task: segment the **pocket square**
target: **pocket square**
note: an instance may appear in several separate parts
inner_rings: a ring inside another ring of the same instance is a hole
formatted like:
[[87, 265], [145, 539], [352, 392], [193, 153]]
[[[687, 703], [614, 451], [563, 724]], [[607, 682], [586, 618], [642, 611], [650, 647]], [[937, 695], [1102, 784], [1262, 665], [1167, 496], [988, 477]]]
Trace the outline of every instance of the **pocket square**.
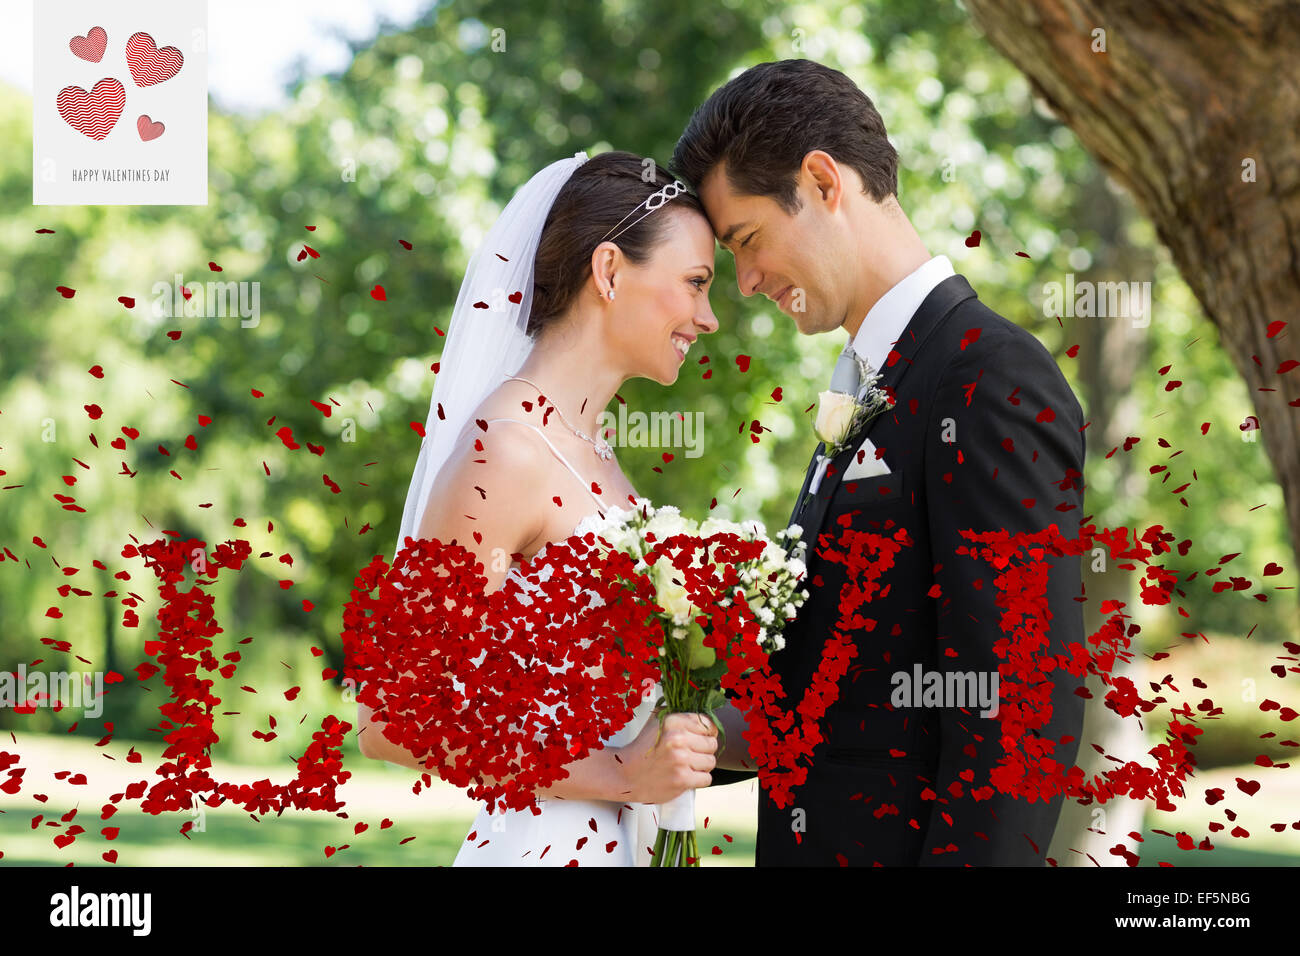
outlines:
[[877, 458], [877, 449], [869, 439], [864, 439], [859, 449], [855, 452], [843, 477], [842, 481], [849, 481], [873, 477], [890, 473], [890, 469], [882, 458]]

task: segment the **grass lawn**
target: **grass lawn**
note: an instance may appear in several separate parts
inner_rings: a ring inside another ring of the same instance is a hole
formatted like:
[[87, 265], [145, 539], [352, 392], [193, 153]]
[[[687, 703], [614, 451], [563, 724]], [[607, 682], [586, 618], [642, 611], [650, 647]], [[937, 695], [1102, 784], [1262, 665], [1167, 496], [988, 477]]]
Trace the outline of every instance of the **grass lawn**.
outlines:
[[[191, 813], [142, 814], [130, 800], [106, 822], [99, 814], [109, 795], [147, 777], [161, 761], [161, 747], [135, 743], [145, 760], [137, 765], [122, 761], [127, 743], [98, 749], [81, 737], [25, 734], [7, 748], [20, 754], [27, 771], [20, 794], [0, 796], [0, 866], [110, 865], [100, 855], [116, 848], [118, 866], [438, 866], [451, 864], [478, 810], [468, 798], [441, 782], [417, 795], [410, 792], [415, 772], [349, 755], [348, 766], [354, 775], [338, 791], [347, 816], [295, 810], [257, 820], [238, 808], [204, 809], [202, 828], [182, 837], [179, 830]], [[1300, 866], [1300, 832], [1289, 825], [1300, 816], [1300, 783], [1294, 773], [1252, 766], [1203, 771], [1175, 814], [1147, 813], [1138, 850], [1144, 867], [1163, 860], [1181, 866]], [[697, 796], [699, 839], [705, 866], [753, 866], [756, 787], [752, 781], [701, 791]], [[218, 763], [213, 777], [236, 782], [267, 778], [287, 782], [292, 770]], [[1197, 844], [1209, 834], [1214, 850], [1178, 850], [1173, 839], [1154, 831], [1191, 834]], [[52, 840], [74, 823], [85, 829], [71, 844], [59, 849]], [[1264, 786], [1251, 797], [1237, 788], [1236, 779], [1260, 780]], [[1213, 806], [1200, 799], [1207, 788], [1223, 788], [1227, 797]], [[86, 785], [72, 785], [55, 775], [66, 770], [86, 774]], [[109, 841], [100, 830], [107, 825], [121, 828], [117, 838]], [[1236, 825], [1249, 832], [1249, 838], [1230, 835]], [[1225, 824], [1221, 831], [1210, 831], [1211, 823]], [[1238, 815], [1234, 822], [1225, 815], [1229, 808]], [[60, 819], [75, 809], [75, 818]]]

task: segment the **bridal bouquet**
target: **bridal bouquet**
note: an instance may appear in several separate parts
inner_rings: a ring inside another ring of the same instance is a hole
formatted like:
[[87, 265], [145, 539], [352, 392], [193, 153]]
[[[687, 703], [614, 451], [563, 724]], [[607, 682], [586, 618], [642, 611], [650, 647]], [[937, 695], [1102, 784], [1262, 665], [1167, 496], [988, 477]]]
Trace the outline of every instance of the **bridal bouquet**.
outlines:
[[[662, 694], [657, 710], [661, 724], [670, 712], [706, 713], [719, 729], [721, 750], [726, 734], [715, 710], [727, 701], [721, 682], [732, 657], [753, 657], [746, 642], [755, 643], [765, 656], [785, 645], [780, 631], [808, 596], [800, 586], [805, 574], [804, 547], [799, 526], [791, 526], [769, 539], [758, 521], [734, 522], [711, 518], [699, 523], [682, 516], [674, 506], [653, 506], [647, 499], [637, 499], [633, 509], [614, 509], [590, 529], [608, 548], [631, 556], [635, 571], [651, 580], [665, 639], [658, 649]], [[688, 790], [671, 802], [659, 805], [659, 827], [651, 866], [698, 866], [699, 854], [694, 828], [694, 790]]]

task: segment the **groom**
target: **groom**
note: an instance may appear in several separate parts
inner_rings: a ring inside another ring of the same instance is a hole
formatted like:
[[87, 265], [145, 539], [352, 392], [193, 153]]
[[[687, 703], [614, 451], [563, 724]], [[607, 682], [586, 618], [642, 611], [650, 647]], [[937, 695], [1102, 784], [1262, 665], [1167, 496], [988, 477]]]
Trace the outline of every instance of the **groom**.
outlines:
[[[1033, 690], [1052, 707], [1047, 726], [1005, 741], [998, 714], [999, 662], [1020, 690], [1027, 680], [1006, 668], [1004, 614], [992, 564], [960, 553], [963, 531], [1036, 532], [1055, 524], [1065, 538], [1075, 537], [1082, 515], [1083, 415], [1054, 360], [1033, 335], [987, 308], [945, 256], [931, 256], [897, 201], [897, 157], [873, 102], [842, 73], [808, 60], [787, 60], [754, 66], [719, 89], [693, 114], [669, 164], [699, 194], [719, 242], [733, 253], [741, 293], [764, 293], [805, 335], [844, 330], [848, 344], [830, 381], [830, 390], [867, 398], [881, 389], [895, 398], [893, 407], [849, 433], [837, 455], [818, 445], [791, 517], [808, 541], [809, 598], [787, 630], [785, 648], [770, 658], [791, 710], [803, 697], [838, 618], [844, 566], [818, 558], [817, 537], [832, 544], [846, 528], [891, 537], [904, 528], [907, 541], [862, 614], [875, 622], [852, 632], [857, 653], [821, 723], [822, 738], [791, 806], [780, 808], [760, 789], [756, 863], [769, 865], [1043, 865], [1063, 799], [1005, 795], [989, 782], [1010, 746], [1034, 762], [1040, 740], [1057, 741], [1051, 760], [1073, 767], [1082, 723], [1080, 680], [1046, 667]], [[1079, 558], [1046, 556], [1047, 643], [1033, 658], [1067, 654], [1070, 643], [1083, 643]], [[718, 765], [739, 767], [745, 749], [737, 710], [724, 707], [729, 743]], [[734, 782], [754, 773], [718, 770], [713, 783]], [[863, 383], [863, 373], [882, 375], [875, 387]]]

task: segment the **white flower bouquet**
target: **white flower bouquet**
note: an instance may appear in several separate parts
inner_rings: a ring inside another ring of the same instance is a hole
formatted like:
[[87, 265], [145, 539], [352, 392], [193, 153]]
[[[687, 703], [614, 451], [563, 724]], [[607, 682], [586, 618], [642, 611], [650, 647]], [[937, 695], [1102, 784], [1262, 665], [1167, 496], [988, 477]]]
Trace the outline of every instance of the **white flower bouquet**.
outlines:
[[[808, 596], [801, 586], [806, 571], [800, 527], [791, 526], [770, 539], [760, 521], [734, 522], [712, 518], [698, 523], [682, 516], [675, 506], [653, 506], [647, 499], [637, 499], [634, 508], [609, 511], [602, 521], [587, 527], [609, 548], [624, 552], [636, 559], [636, 570], [648, 576], [654, 585], [665, 640], [658, 650], [662, 692], [657, 711], [661, 723], [670, 712], [706, 713], [718, 727], [721, 745], [725, 745], [725, 732], [715, 710], [727, 701], [721, 682], [731, 657], [749, 656], [742, 642], [753, 641], [765, 655], [784, 647], [783, 628]], [[659, 830], [653, 853], [653, 866], [698, 866], [699, 854], [694, 828], [694, 790], [659, 806]], [[709, 603], [707, 612], [694, 602]], [[719, 628], [714, 621], [729, 621]]]

